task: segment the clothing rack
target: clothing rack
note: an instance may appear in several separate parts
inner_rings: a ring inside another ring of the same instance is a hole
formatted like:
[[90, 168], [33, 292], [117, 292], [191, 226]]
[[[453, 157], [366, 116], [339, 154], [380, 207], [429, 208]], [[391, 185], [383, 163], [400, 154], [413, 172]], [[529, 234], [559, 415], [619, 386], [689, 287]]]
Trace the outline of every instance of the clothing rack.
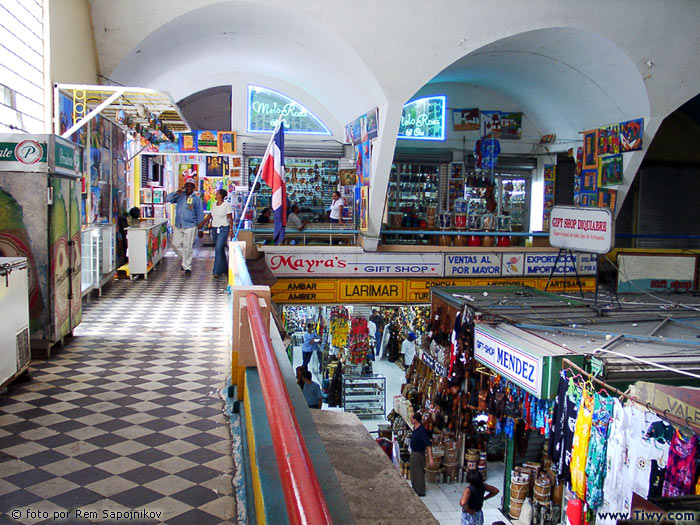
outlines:
[[575, 370], [586, 377], [590, 380], [595, 382], [602, 386], [606, 391], [612, 392], [621, 397], [642, 406], [645, 406], [647, 410], [654, 413], [659, 417], [675, 425], [686, 429], [695, 434], [699, 433], [688, 421], [668, 413], [668, 410], [662, 410], [653, 406], [649, 403], [644, 403], [635, 397], [625, 393], [609, 385], [577, 365], [568, 359], [562, 358], [562, 368], [570, 368]]

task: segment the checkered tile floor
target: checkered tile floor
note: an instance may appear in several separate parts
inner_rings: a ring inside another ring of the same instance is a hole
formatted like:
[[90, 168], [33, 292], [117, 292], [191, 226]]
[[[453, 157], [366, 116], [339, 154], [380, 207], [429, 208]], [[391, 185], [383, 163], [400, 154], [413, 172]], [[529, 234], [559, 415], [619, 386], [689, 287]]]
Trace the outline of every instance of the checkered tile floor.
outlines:
[[[54, 512], [70, 511], [64, 523], [105, 522], [103, 512], [140, 511], [136, 519], [122, 520], [131, 523], [205, 524], [235, 522], [236, 512], [230, 430], [220, 393], [228, 374], [229, 362], [224, 333], [224, 320], [227, 310], [226, 282], [212, 278], [213, 252], [198, 248], [190, 278], [180, 271], [178, 259], [171, 253], [147, 279], [117, 281], [106, 287], [102, 298], [84, 304], [83, 319], [71, 340], [48, 361], [31, 361], [31, 381], [13, 385], [5, 395], [0, 395], [0, 523], [54, 522]], [[162, 514], [156, 519], [141, 519], [143, 511]], [[78, 517], [96, 511], [89, 520]]]

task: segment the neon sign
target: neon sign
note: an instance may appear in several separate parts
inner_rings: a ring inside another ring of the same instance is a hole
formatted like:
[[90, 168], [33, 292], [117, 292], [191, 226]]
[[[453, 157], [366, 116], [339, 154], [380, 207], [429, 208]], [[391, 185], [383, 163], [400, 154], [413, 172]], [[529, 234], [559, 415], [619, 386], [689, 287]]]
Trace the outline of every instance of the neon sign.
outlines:
[[294, 100], [276, 91], [258, 86], [248, 85], [248, 132], [255, 133], [268, 133], [274, 131], [279, 120], [283, 120], [285, 128], [285, 133], [331, 135], [330, 131], [312, 112]]
[[404, 139], [423, 140], [436, 140], [441, 141], [445, 140], [445, 128], [446, 96], [433, 96], [419, 99], [410, 102], [404, 105], [398, 134], [398, 138]]

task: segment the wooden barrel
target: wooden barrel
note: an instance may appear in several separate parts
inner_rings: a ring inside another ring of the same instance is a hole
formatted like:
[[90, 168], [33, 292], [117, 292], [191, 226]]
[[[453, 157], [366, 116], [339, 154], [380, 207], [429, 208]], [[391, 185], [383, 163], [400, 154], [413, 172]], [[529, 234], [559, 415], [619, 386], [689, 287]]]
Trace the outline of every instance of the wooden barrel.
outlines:
[[454, 463], [447, 463], [443, 461], [443, 465], [442, 470], [448, 483], [455, 483], [457, 480], [457, 476], [460, 465], [456, 460]]
[[511, 518], [516, 519], [520, 517], [521, 510], [524, 499], [515, 499], [511, 498], [510, 502], [509, 513]]
[[443, 463], [447, 465], [448, 464], [458, 464], [458, 459], [457, 442], [448, 441], [444, 443], [445, 449]]
[[441, 235], [440, 234], [439, 239], [440, 246], [451, 246], [452, 242], [451, 236], [447, 235]]
[[550, 500], [551, 496], [551, 486], [550, 481], [548, 477], [542, 477], [535, 481], [534, 492], [534, 500], [544, 504], [548, 504]]
[[514, 476], [511, 480], [510, 490], [511, 502], [513, 499], [524, 500], [528, 496], [529, 488], [529, 478], [522, 476]]
[[454, 241], [454, 245], [457, 246], [463, 247], [467, 246], [467, 241], [468, 239], [466, 235], [458, 235], [460, 236], [455, 236]]
[[432, 468], [428, 465], [426, 465], [425, 472], [425, 476], [426, 482], [431, 483], [437, 483], [437, 477], [440, 472], [440, 468], [441, 467], [437, 466], [434, 468]]
[[493, 247], [494, 245], [494, 237], [492, 236], [483, 236], [481, 240], [481, 245], [485, 247]]

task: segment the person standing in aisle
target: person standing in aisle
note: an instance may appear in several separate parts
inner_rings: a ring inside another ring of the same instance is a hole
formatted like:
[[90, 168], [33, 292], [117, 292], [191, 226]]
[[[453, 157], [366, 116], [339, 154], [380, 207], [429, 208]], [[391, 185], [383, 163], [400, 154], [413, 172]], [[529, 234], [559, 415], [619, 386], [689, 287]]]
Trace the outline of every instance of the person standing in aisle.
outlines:
[[484, 483], [482, 476], [477, 470], [470, 470], [467, 477], [468, 486], [464, 490], [459, 503], [462, 509], [461, 520], [461, 525], [483, 525], [484, 521], [483, 511], [482, 510], [484, 501], [496, 496], [499, 492], [497, 488]]
[[401, 348], [401, 353], [404, 357], [404, 365], [407, 370], [412, 362], [416, 354], [415, 343], [416, 336], [414, 332], [410, 332], [407, 337], [403, 342]]
[[179, 189], [175, 192], [169, 193], [166, 199], [168, 202], [176, 204], [175, 220], [175, 224], [172, 241], [173, 248], [181, 259], [181, 267], [188, 277], [191, 273], [193, 245], [198, 224], [203, 221], [203, 212], [202, 203], [200, 197], [194, 193], [195, 185], [195, 181], [193, 177], [186, 177], [184, 185], [184, 189]]
[[228, 260], [226, 256], [226, 241], [233, 238], [233, 227], [232, 210], [230, 204], [225, 201], [228, 192], [222, 188], [217, 191], [215, 197], [215, 201], [212, 206], [211, 211], [199, 225], [200, 229], [210, 222], [212, 228], [211, 233], [215, 246], [215, 260], [213, 270], [213, 275], [215, 278], [228, 273]]
[[384, 319], [379, 313], [376, 309], [373, 309], [370, 319], [375, 325], [376, 329], [375, 340], [375, 355], [380, 355], [384, 328]]
[[319, 365], [322, 369], [322, 352], [319, 345], [320, 339], [316, 332], [312, 323], [307, 323], [307, 331], [304, 335], [304, 338], [302, 346], [302, 366], [308, 367], [308, 365], [311, 359], [313, 352], [317, 352], [317, 356], [319, 361]]
[[309, 407], [312, 408], [321, 409], [323, 397], [319, 384], [312, 381], [312, 375], [310, 371], [307, 370], [301, 373], [304, 381], [303, 394]]
[[413, 425], [414, 429], [411, 435], [410, 442], [411, 453], [410, 458], [410, 471], [412, 488], [420, 497], [425, 496], [426, 491], [425, 480], [426, 452], [428, 456], [428, 465], [433, 465], [432, 444], [430, 435], [422, 424], [422, 415], [417, 412], [412, 415], [411, 421]]
[[330, 223], [336, 223], [343, 224], [342, 214], [344, 203], [344, 201], [338, 191], [334, 191], [333, 193], [331, 206], [329, 215]]
[[[367, 320], [367, 324], [369, 335], [369, 340], [370, 350], [372, 347], [372, 345], [376, 345], [376, 324], [372, 321], [371, 317]], [[370, 360], [374, 361], [375, 357], [374, 350], [372, 350], [367, 354]]]

